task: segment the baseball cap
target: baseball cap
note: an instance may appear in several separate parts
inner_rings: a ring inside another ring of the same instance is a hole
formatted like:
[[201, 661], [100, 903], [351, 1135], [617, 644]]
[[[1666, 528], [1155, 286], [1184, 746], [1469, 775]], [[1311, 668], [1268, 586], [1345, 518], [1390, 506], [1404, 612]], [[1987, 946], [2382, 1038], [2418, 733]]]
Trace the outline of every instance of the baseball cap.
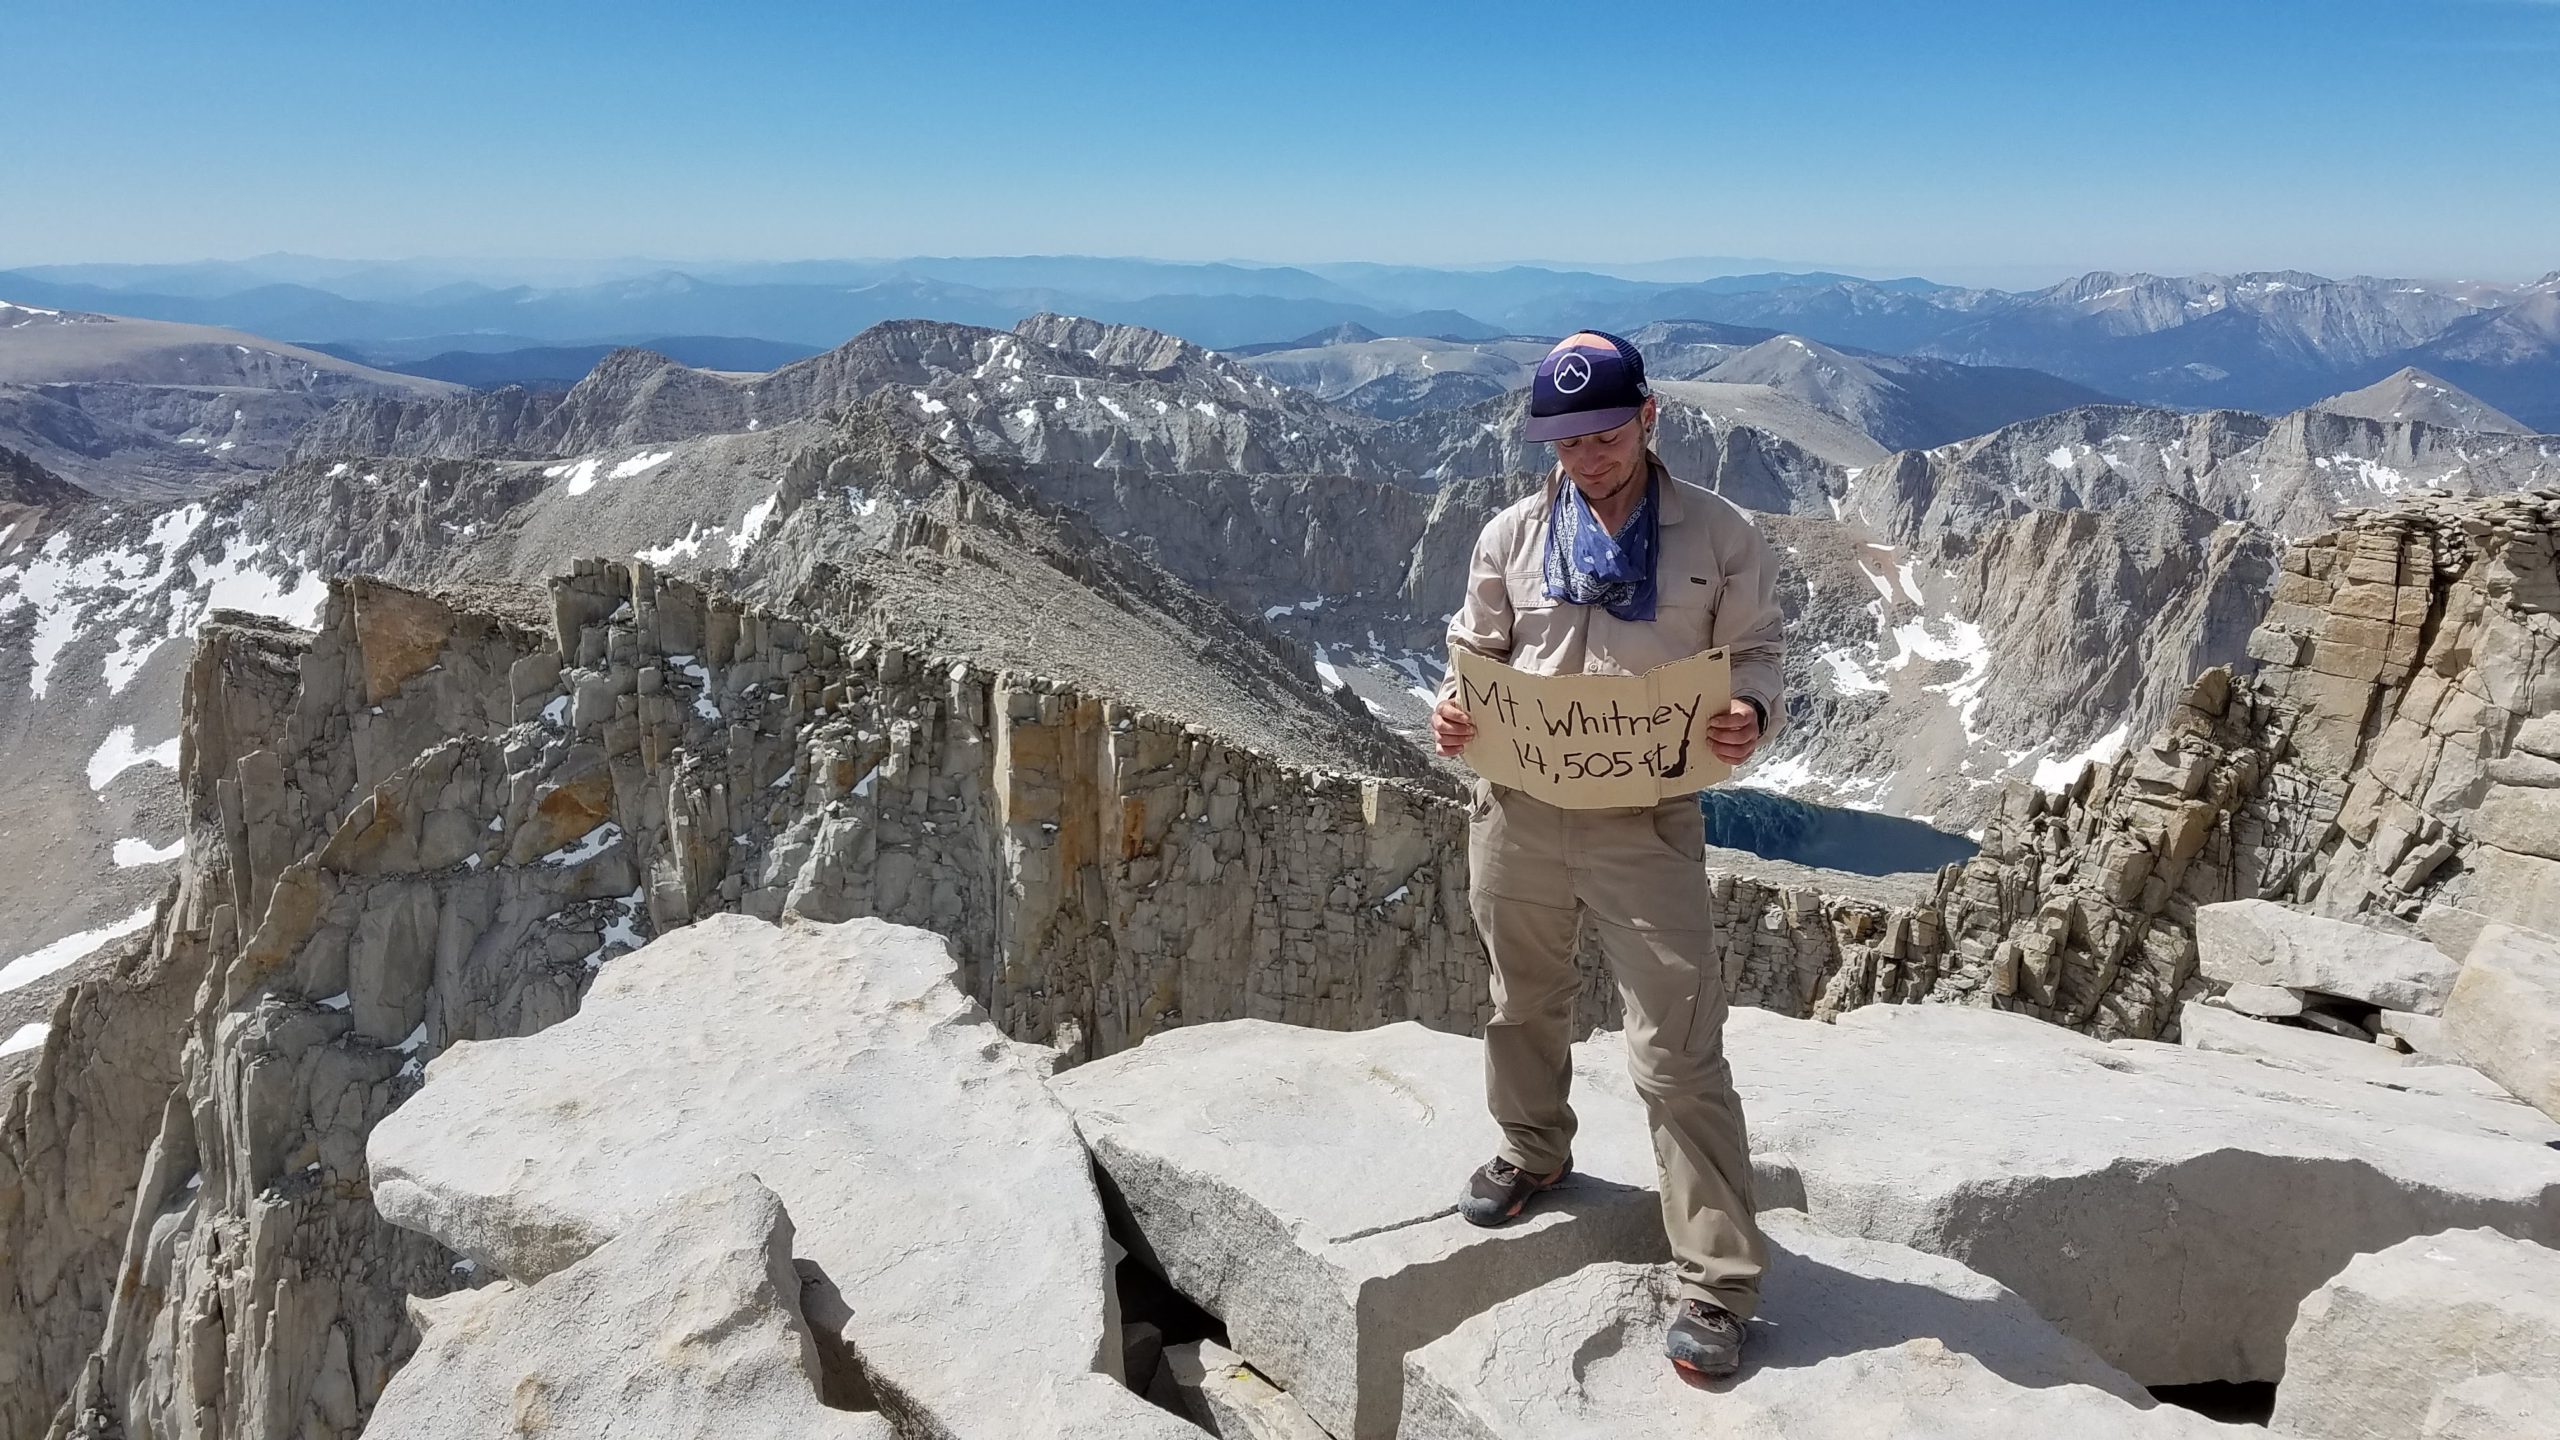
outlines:
[[1610, 430], [1636, 417], [1649, 394], [1640, 354], [1630, 342], [1605, 332], [1585, 330], [1566, 337], [1540, 362], [1533, 378], [1525, 438], [1535, 443]]

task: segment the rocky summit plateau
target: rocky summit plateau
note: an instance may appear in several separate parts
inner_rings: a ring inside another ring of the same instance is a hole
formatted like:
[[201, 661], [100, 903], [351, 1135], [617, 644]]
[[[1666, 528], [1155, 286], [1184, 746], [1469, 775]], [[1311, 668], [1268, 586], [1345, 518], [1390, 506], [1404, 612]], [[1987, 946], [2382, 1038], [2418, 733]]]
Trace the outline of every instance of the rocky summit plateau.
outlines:
[[[1701, 311], [1612, 314], [1659, 363], [1664, 461], [1739, 506], [1782, 555], [1789, 697], [1780, 742], [1702, 804], [1707, 888], [1771, 1271], [1741, 1374], [1691, 1389], [1659, 1353], [1674, 1290], [1620, 997], [1588, 937], [1574, 1000], [1575, 1175], [1504, 1229], [1465, 1224], [1456, 1191], [1493, 1145], [1478, 1039], [1493, 1007], [1468, 897], [1466, 771], [1429, 753], [1420, 728], [1476, 529], [1541, 479], [1518, 391], [1554, 327], [1524, 298], [1484, 325], [1451, 303], [1473, 279], [1222, 351], [1156, 328], [1036, 308], [990, 324], [898, 318], [762, 371], [616, 349], [568, 386], [469, 389], [299, 346], [82, 309], [104, 292], [59, 276], [0, 310], [0, 1036], [0, 1440], [432, 1440], [493, 1435], [1348, 1440], [1587, 1436], [2539, 1437], [2560, 1423], [2560, 440], [2422, 359], [2538, 299], [2511, 286], [2449, 294], [2266, 276], [2111, 277], [2033, 298], [1835, 282], [1689, 295]], [[2276, 414], [2203, 406], [2145, 358], [2191, 309], [2301, 328], [2368, 370]]]

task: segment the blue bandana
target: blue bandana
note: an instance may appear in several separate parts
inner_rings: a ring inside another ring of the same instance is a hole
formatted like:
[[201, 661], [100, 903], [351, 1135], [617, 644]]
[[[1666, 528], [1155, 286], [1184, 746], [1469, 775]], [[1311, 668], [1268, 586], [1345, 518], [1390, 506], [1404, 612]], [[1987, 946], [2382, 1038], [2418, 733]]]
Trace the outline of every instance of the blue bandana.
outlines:
[[1605, 531], [1577, 486], [1559, 476], [1549, 518], [1549, 538], [1544, 557], [1544, 593], [1549, 598], [1582, 605], [1600, 604], [1621, 621], [1650, 621], [1655, 618], [1657, 594], [1655, 564], [1658, 547], [1658, 482], [1648, 474], [1645, 496], [1615, 536]]

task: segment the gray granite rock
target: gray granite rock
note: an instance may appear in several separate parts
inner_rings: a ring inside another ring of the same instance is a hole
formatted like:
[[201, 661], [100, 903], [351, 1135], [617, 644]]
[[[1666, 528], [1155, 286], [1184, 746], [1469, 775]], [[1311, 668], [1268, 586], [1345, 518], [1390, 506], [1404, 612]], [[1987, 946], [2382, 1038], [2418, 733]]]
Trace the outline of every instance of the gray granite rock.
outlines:
[[2265, 900], [2240, 900], [2200, 907], [2196, 919], [2198, 968], [2208, 979], [2321, 991], [2393, 1009], [2432, 1014], [2440, 1010], [2460, 966], [2425, 940], [2295, 910]]
[[2560, 1420], [2560, 1379], [2518, 1376], [2501, 1373], [2472, 1376], [2437, 1393], [2419, 1429], [2420, 1440], [2549, 1440]]
[[2010, 1290], [1951, 1261], [1894, 1245], [1828, 1235], [1781, 1211], [1767, 1216], [1773, 1245], [1765, 1308], [1751, 1328], [1741, 1373], [1704, 1393], [1677, 1378], [1660, 1345], [1679, 1298], [1666, 1266], [1597, 1263], [1495, 1306], [1407, 1357], [1401, 1435], [1404, 1440], [1601, 1440], [1633, 1435], [1854, 1440], [1885, 1436], [1975, 1437], [2070, 1436], [2078, 1440], [2224, 1436], [2239, 1432], [2161, 1405], [2085, 1347], [2063, 1335]]
[[[2449, 1391], [2476, 1376], [2501, 1375], [2538, 1383], [2518, 1392], [2536, 1405], [2560, 1377], [2560, 1251], [2487, 1229], [2463, 1229], [2419, 1236], [2354, 1259], [2303, 1303], [2287, 1340], [2287, 1365], [2269, 1427], [2275, 1432], [2318, 1440], [2393, 1440], [2418, 1434]], [[2475, 1391], [2450, 1399], [2436, 1425], [2472, 1425], [2461, 1413], [2479, 1409], [2487, 1398]], [[2560, 1434], [2560, 1408], [2537, 1415], [2541, 1428], [2522, 1434]]]
[[2421, 1016], [2404, 1012], [2380, 1011], [2377, 1015], [2382, 1034], [2399, 1038], [2409, 1051], [2424, 1063], [2458, 1062], [2460, 1058], [2445, 1032], [2441, 1016]]
[[2231, 985], [2219, 999], [2229, 1009], [2245, 1015], [2261, 1018], [2291, 1018], [2305, 1013], [2301, 992], [2276, 986], [2242, 983]]
[[1599, 1259], [1666, 1257], [1652, 1154], [1640, 1107], [1605, 1096], [1581, 1109], [1576, 1175], [1509, 1226], [1485, 1230], [1457, 1218], [1453, 1207], [1469, 1173], [1494, 1153], [1500, 1134], [1484, 1110], [1481, 1043], [1407, 1023], [1342, 1034], [1240, 1020], [1168, 1032], [1132, 1050], [1060, 1073], [1051, 1080], [1144, 1240], [1140, 1253], [1188, 1297], [1225, 1321], [1232, 1346], [1340, 1438], [1392, 1435], [1403, 1355], [1492, 1303]]
[[[1827, 1026], [1737, 1009], [1727, 1029], [1728, 1052], [1750, 1116], [1761, 1205], [1798, 1205], [1827, 1230], [1900, 1243], [1953, 1258], [2015, 1289], [2050, 1320], [2146, 1385], [2278, 1377], [2296, 1304], [2355, 1255], [2446, 1226], [2492, 1224], [2560, 1244], [2560, 1126], [2525, 1105], [2346, 1080], [2158, 1042], [2102, 1042], [2016, 1016], [1944, 1006], [1871, 1006]], [[1577, 1058], [1577, 1105], [1595, 1106], [1621, 1070], [1609, 1036]]]
[[1164, 1356], [1174, 1390], [1197, 1425], [1224, 1440], [1329, 1440], [1327, 1432], [1310, 1418], [1299, 1403], [1258, 1374], [1230, 1349], [1205, 1340], [1169, 1348]]
[[2467, 957], [2444, 1014], [2444, 1036], [2461, 1056], [2521, 1099], [2560, 1119], [2560, 940], [2501, 924], [2485, 928]]
[[2180, 1043], [2191, 1048], [2236, 1054], [2305, 1070], [2370, 1081], [2395, 1078], [2409, 1066], [2408, 1057], [2375, 1044], [2368, 1039], [2350, 1039], [2323, 1031], [2274, 1023], [2197, 1000], [2183, 1007], [2180, 1014]]
[[540, 1282], [649, 1218], [689, 1187], [752, 1171], [795, 1207], [798, 1254], [846, 1304], [839, 1334], [901, 1427], [968, 1437], [1132, 1435], [1166, 1417], [1101, 1373], [1120, 1343], [1105, 1315], [1110, 1268], [1098, 1195], [1069, 1118], [1040, 1085], [1050, 1054], [1005, 1039], [951, 983], [956, 964], [939, 936], [874, 921], [778, 925], [723, 915], [678, 931], [608, 966], [577, 1015], [529, 1038], [456, 1045], [434, 1061], [420, 1094], [374, 1129], [370, 1151], [376, 1205], [389, 1220], [427, 1233], [509, 1279]]
[[823, 1405], [822, 1358], [801, 1311], [802, 1281], [792, 1262], [793, 1227], [778, 1198], [749, 1176], [672, 1198], [643, 1220], [571, 1265], [528, 1287], [505, 1281], [413, 1304], [422, 1334], [419, 1348], [386, 1388], [364, 1431], [383, 1440], [466, 1440], [511, 1433], [571, 1439], [645, 1435], [671, 1440], [759, 1435], [891, 1440], [892, 1428], [877, 1412], [848, 1412]]

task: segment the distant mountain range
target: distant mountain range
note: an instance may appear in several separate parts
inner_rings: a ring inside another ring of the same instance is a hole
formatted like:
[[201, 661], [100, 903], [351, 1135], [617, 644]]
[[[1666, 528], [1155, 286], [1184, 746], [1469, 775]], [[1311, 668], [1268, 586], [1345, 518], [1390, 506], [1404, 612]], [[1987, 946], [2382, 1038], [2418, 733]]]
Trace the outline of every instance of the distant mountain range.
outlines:
[[[1842, 350], [2046, 373], [2098, 393], [2158, 406], [2287, 412], [2413, 366], [2462, 387], [2531, 430], [2560, 431], [2560, 270], [2529, 283], [2326, 277], [2295, 271], [2177, 277], [2096, 272], [2040, 290], [2016, 292], [1943, 286], [1915, 276], [1875, 281], [1829, 272], [1739, 274], [1677, 283], [1531, 265], [1472, 271], [1368, 264], [1272, 266], [1031, 255], [670, 267], [525, 265], [508, 272], [426, 264], [374, 265], [284, 258], [174, 266], [47, 266], [0, 273], [0, 299], [285, 335], [387, 368], [434, 361], [439, 377], [465, 370], [445, 354], [605, 346], [651, 336], [719, 336], [829, 349], [880, 320], [919, 318], [1003, 328], [1043, 311], [1146, 326], [1222, 351], [1257, 348], [1355, 325], [1378, 337], [1478, 340], [1552, 336], [1589, 324], [1630, 332], [1656, 322], [1703, 322], [1797, 336]], [[522, 360], [495, 366], [540, 380]]]
[[[380, 365], [384, 370], [488, 390], [514, 385], [537, 389], [565, 389], [585, 377], [611, 352], [625, 348], [647, 350], [696, 368], [732, 372], [766, 372], [819, 353], [819, 347], [740, 337], [714, 336], [668, 336], [575, 346], [542, 346], [496, 351], [459, 347], [415, 360]], [[345, 344], [319, 344], [312, 348], [353, 360], [362, 361], [363, 351]]]

